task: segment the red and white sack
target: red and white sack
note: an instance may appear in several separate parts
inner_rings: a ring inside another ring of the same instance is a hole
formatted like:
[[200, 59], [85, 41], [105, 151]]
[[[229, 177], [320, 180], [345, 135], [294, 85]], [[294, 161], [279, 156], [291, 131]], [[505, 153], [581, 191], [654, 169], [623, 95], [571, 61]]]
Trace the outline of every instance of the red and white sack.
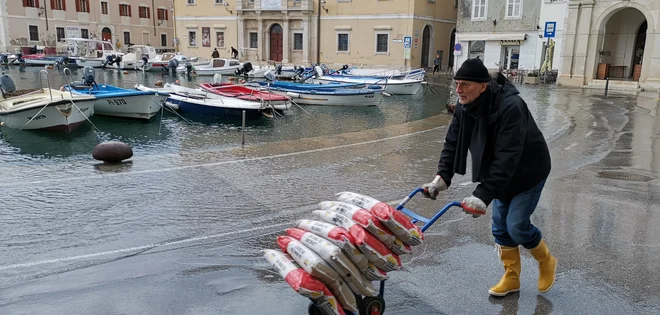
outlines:
[[375, 236], [381, 241], [395, 254], [399, 255], [410, 254], [412, 251], [409, 245], [405, 244], [398, 238], [376, 218], [368, 211], [356, 205], [339, 201], [324, 201], [319, 203], [320, 208], [323, 210], [335, 211], [351, 219]]
[[368, 267], [364, 270], [362, 272], [365, 278], [371, 281], [383, 281], [389, 279], [389, 277], [386, 272], [385, 272], [377, 267], [372, 263], [369, 263]]
[[340, 227], [328, 223], [312, 220], [299, 220], [296, 225], [296, 227], [306, 231], [311, 232], [328, 240], [340, 248], [361, 271], [367, 266], [368, 262], [367, 258], [355, 247], [355, 243], [348, 231]]
[[395, 240], [395, 235], [391, 232], [378, 220], [368, 211], [358, 206], [344, 202], [338, 201], [324, 201], [319, 203], [320, 208], [323, 210], [335, 211], [353, 220], [372, 234], [385, 244], [388, 248], [392, 247]]
[[332, 293], [324, 284], [310, 275], [294, 263], [288, 255], [278, 251], [268, 249], [264, 251], [264, 256], [268, 261], [294, 290], [301, 295], [314, 300], [325, 299], [331, 307], [335, 315], [345, 315], [345, 313]]
[[362, 273], [348, 257], [344, 254], [340, 248], [329, 241], [313, 233], [297, 228], [290, 228], [285, 231], [288, 235], [297, 240], [312, 250], [322, 258], [346, 281], [353, 292], [360, 295], [369, 296], [377, 296], [378, 292], [373, 285]]
[[338, 194], [338, 200], [350, 203], [361, 207], [367, 210], [379, 220], [405, 244], [413, 246], [422, 244], [424, 237], [420, 229], [415, 225], [402, 213], [396, 210], [386, 203], [378, 200], [371, 197], [351, 192], [342, 192]]
[[282, 251], [288, 253], [303, 270], [325, 284], [339, 301], [343, 308], [352, 312], [359, 312], [354, 294], [348, 285], [331, 266], [327, 263], [312, 250], [293, 238], [288, 236], [278, 236], [277, 243]]
[[317, 210], [312, 212], [320, 217], [320, 219], [328, 223], [334, 224], [347, 230], [352, 237], [357, 247], [372, 264], [386, 272], [400, 269], [402, 265], [399, 257], [391, 252], [384, 243], [379, 240], [373, 235], [369, 233], [362, 227], [347, 217], [337, 212], [326, 210]]

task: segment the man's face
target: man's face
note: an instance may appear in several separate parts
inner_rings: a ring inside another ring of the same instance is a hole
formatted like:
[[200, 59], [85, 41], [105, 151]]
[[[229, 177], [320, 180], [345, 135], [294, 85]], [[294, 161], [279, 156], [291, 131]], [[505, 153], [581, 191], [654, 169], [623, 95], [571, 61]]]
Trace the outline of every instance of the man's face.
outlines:
[[468, 104], [472, 102], [480, 96], [485, 90], [487, 86], [487, 83], [473, 82], [470, 81], [456, 80], [456, 93], [458, 94], [460, 103], [463, 104]]

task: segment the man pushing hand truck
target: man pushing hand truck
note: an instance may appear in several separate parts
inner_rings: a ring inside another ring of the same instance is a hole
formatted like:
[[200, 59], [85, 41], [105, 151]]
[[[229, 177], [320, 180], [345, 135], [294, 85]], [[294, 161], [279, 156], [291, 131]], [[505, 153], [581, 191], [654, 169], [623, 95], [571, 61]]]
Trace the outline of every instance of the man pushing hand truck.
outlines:
[[432, 182], [424, 185], [423, 196], [435, 200], [438, 194], [449, 187], [454, 174], [465, 175], [467, 154], [470, 150], [472, 161], [472, 181], [480, 183], [471, 195], [462, 201], [462, 207], [476, 218], [486, 213], [487, 206], [492, 203], [492, 231], [505, 272], [500, 281], [488, 291], [492, 296], [502, 296], [519, 291], [521, 266], [519, 246], [527, 248], [539, 264], [538, 290], [546, 293], [554, 284], [558, 259], [551, 255], [539, 229], [531, 223], [530, 218], [537, 205], [551, 168], [551, 159], [544, 136], [537, 126], [526, 104], [513, 84], [500, 74], [493, 79], [480, 59], [467, 59], [454, 75], [458, 99], [438, 163], [438, 171]]

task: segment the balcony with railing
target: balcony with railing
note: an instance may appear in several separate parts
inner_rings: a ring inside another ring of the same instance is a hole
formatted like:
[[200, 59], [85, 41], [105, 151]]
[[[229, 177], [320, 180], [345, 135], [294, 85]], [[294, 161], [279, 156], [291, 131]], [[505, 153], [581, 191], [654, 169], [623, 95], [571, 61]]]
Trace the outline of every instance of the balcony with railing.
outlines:
[[312, 11], [314, 6], [313, 4], [313, 0], [238, 0], [236, 3], [236, 7], [237, 11]]

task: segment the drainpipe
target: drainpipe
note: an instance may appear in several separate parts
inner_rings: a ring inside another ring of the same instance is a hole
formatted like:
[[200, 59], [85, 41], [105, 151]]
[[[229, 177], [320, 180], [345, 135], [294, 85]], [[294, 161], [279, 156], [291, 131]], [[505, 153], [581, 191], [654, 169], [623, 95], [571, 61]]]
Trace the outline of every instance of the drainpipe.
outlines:
[[578, 3], [578, 7], [577, 12], [578, 10], [578, 15], [576, 21], [576, 28], [574, 36], [573, 47], [573, 53], [571, 54], [570, 67], [570, 78], [573, 78], [573, 67], [576, 49], [575, 47], [576, 45], [580, 20], [581, 12], [581, 3]]
[[320, 33], [321, 20], [322, 0], [317, 0], [318, 4], [318, 8], [317, 9], [318, 13], [317, 18], [317, 55], [316, 60], [318, 65], [320, 65], [320, 52], [321, 44], [320, 37], [321, 31]]
[[153, 22], [154, 33], [154, 37], [157, 36], [156, 33], [156, 18], [157, 14], [154, 1], [156, 0], [152, 0], [152, 6], [151, 11]]
[[46, 28], [47, 32], [49, 30], [48, 13], [48, 1], [44, 1], [44, 12], [46, 24]]

